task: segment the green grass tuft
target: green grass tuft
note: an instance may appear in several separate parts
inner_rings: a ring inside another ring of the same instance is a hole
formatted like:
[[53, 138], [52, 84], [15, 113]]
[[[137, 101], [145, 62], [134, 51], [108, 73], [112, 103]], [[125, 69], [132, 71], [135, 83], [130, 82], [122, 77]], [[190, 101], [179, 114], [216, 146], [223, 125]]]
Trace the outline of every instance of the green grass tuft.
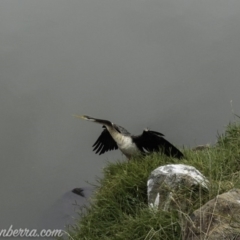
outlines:
[[196, 167], [201, 173], [207, 177], [210, 182], [210, 188], [208, 193], [199, 196], [193, 200], [189, 201], [189, 207], [187, 215], [217, 195], [234, 188], [240, 188], [240, 127], [239, 123], [231, 123], [227, 128], [225, 134], [218, 136], [218, 140], [216, 145], [201, 151], [183, 150], [186, 159], [180, 160], [171, 158], [155, 153], [145, 157], [138, 157], [129, 161], [112, 163], [108, 163], [104, 170], [104, 177], [100, 179], [96, 188], [96, 192], [89, 207], [85, 207], [81, 210], [80, 215], [81, 219], [69, 230], [69, 239], [93, 240], [97, 239], [106, 240], [144, 240], [167, 239], [172, 240], [181, 238], [181, 225], [182, 221], [181, 216], [177, 210], [173, 210], [168, 212], [161, 211], [155, 212], [149, 209], [147, 205], [147, 181], [150, 174], [154, 169], [162, 165], [173, 163], [182, 163]]

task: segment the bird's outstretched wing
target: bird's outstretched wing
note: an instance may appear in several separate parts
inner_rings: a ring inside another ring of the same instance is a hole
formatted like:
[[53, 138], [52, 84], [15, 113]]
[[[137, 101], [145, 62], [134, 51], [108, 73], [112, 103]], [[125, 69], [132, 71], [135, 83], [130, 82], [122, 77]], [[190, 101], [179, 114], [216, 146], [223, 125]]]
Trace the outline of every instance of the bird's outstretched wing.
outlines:
[[118, 149], [118, 147], [116, 143], [113, 139], [112, 137], [106, 128], [103, 126], [104, 129], [99, 137], [93, 145], [94, 149], [92, 150], [96, 152], [94, 153], [99, 153], [99, 155], [100, 155], [108, 151]]
[[144, 130], [142, 134], [138, 136], [133, 136], [134, 141], [137, 146], [141, 152], [157, 152], [159, 151], [167, 155], [167, 156], [171, 156], [179, 159], [183, 157], [184, 155], [175, 147], [169, 142], [163, 138], [164, 135], [158, 132], [148, 130]]

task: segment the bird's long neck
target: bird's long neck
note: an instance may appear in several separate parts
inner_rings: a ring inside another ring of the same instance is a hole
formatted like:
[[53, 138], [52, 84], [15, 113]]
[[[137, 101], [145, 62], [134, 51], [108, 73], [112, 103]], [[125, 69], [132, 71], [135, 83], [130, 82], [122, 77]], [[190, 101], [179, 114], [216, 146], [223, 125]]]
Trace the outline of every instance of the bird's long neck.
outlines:
[[97, 123], [98, 123], [107, 127], [107, 126], [111, 127], [112, 125], [112, 123], [110, 121], [101, 119], [94, 118], [89, 116], [84, 115], [82, 116], [77, 116], [75, 117], [79, 117], [85, 120], [91, 121]]
[[99, 119], [84, 115], [85, 116], [81, 116], [82, 119], [94, 122], [102, 125], [105, 126], [115, 141], [118, 142], [118, 140], [121, 135], [115, 128], [112, 122], [111, 122], [107, 120]]

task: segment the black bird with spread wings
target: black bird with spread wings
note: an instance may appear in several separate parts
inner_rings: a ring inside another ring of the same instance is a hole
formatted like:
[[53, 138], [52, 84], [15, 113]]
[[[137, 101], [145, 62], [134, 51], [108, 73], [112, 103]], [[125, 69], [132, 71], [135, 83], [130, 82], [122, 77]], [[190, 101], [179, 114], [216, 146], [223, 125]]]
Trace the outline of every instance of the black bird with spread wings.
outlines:
[[93, 146], [93, 150], [100, 155], [106, 152], [111, 150], [120, 149], [125, 156], [130, 159], [133, 155], [142, 154], [146, 154], [152, 152], [161, 152], [168, 156], [171, 156], [180, 159], [185, 156], [175, 147], [169, 142], [163, 138], [164, 135], [158, 132], [145, 129], [142, 134], [137, 136], [130, 134], [127, 130], [122, 127], [115, 124], [107, 120], [98, 119], [84, 115], [82, 116], [75, 116], [77, 117], [103, 125], [104, 129], [99, 137]]

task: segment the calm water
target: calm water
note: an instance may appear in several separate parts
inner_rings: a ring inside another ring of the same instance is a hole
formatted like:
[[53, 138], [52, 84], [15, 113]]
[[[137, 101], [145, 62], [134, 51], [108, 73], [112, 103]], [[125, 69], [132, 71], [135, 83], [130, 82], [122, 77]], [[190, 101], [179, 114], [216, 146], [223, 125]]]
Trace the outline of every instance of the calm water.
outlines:
[[223, 132], [224, 128], [233, 117], [232, 110], [240, 115], [240, 67], [240, 49], [239, 40], [240, 2], [219, 0], [151, 1], [136, 0], [126, 1], [93, 0], [85, 1], [41, 0], [25, 0], [17, 1], [1, 0], [0, 5], [0, 64], [1, 86], [0, 90], [1, 124], [1, 156], [0, 183], [1, 194], [0, 207], [0, 228], [7, 228], [12, 225], [16, 228], [62, 228], [67, 224], [74, 221], [76, 207], [72, 203], [83, 204], [85, 200], [69, 192], [76, 187], [85, 187], [88, 196], [92, 189], [88, 182], [94, 183], [97, 177], [101, 177], [101, 172], [107, 161], [113, 162], [124, 157], [117, 151], [99, 157], [92, 152], [91, 146], [101, 132], [100, 126], [74, 118], [72, 114], [87, 114], [91, 116], [108, 119], [125, 127], [134, 134], [140, 133], [146, 127], [164, 133], [168, 140], [179, 146], [193, 146], [198, 144], [215, 143], [217, 132]]

